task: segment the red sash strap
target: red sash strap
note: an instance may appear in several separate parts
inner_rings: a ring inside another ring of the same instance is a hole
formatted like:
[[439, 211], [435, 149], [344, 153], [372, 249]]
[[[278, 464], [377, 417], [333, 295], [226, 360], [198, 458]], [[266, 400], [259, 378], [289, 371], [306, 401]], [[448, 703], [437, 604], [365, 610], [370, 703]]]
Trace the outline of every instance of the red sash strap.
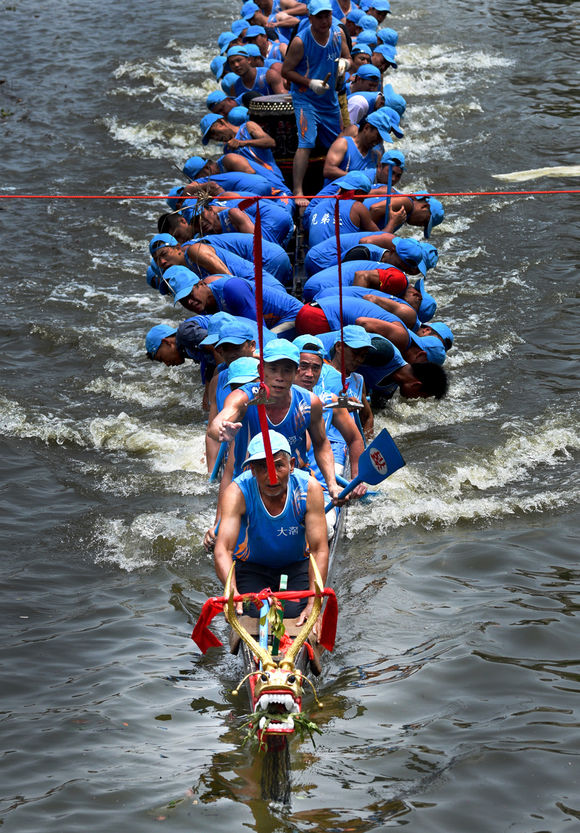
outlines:
[[[338, 607], [334, 590], [326, 587], [320, 594], [309, 590], [301, 591], [282, 591], [272, 592], [268, 587], [258, 593], [250, 593], [234, 596], [234, 602], [247, 601], [254, 601], [261, 607], [261, 601], [273, 597], [280, 600], [289, 600], [296, 601], [303, 598], [318, 597], [327, 597], [327, 603], [324, 609], [321, 628], [320, 643], [326, 650], [333, 651], [335, 641], [338, 615]], [[202, 610], [193, 630], [191, 638], [205, 655], [209, 647], [216, 647], [224, 645], [219, 639], [209, 628], [212, 620], [227, 607], [228, 599], [223, 597], [210, 597], [204, 604]]]

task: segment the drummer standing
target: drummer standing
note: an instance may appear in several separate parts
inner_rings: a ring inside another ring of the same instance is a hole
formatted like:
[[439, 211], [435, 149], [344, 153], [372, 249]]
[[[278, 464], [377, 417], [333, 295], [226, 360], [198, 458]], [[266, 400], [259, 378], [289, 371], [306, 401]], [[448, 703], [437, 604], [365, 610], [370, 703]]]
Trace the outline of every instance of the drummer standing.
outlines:
[[[309, 22], [300, 27], [297, 34], [290, 43], [282, 68], [282, 76], [291, 83], [291, 91], [298, 132], [298, 146], [293, 163], [293, 176], [294, 194], [298, 197], [304, 197], [303, 182], [308, 165], [311, 151], [317, 138], [327, 149], [341, 132], [341, 117], [336, 85], [339, 58], [350, 58], [344, 34], [332, 18], [332, 0], [311, 0], [308, 4]], [[297, 204], [303, 208], [308, 202], [298, 199]]]

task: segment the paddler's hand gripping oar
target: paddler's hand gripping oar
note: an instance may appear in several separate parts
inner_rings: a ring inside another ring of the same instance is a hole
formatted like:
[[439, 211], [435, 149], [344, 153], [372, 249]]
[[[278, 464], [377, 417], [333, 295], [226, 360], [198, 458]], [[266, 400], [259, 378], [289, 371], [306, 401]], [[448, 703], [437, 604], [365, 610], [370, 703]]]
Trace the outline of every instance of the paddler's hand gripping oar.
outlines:
[[[383, 429], [361, 455], [358, 462], [358, 474], [340, 493], [337, 499], [342, 500], [361, 482], [373, 485], [378, 484], [406, 464], [394, 441], [387, 430]], [[325, 512], [329, 512], [334, 507], [334, 502], [329, 502], [325, 508]]]

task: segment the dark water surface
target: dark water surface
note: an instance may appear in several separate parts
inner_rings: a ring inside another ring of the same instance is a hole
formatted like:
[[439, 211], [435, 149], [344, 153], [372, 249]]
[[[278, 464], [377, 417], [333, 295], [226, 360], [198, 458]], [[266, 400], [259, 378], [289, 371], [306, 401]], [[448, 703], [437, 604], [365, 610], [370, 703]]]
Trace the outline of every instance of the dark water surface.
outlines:
[[[390, 479], [383, 498], [351, 511], [333, 574], [341, 610], [337, 649], [326, 661], [320, 685], [322, 735], [316, 747], [294, 743], [292, 807], [282, 812], [259, 799], [259, 763], [239, 747], [245, 704], [230, 695], [239, 677], [238, 662], [223, 651], [202, 657], [188, 638], [204, 598], [218, 589], [199, 539], [211, 519], [215, 496], [204, 472], [201, 397], [193, 367], [166, 369], [143, 359], [143, 337], [150, 325], [183, 317], [146, 287], [147, 248], [162, 202], [1, 200], [3, 308], [0, 422], [2, 485], [1, 826], [17, 833], [170, 829], [178, 831], [377, 831], [402, 824], [419, 833], [572, 831], [580, 818], [578, 483], [578, 403], [577, 196], [445, 197], [446, 219], [433, 235], [442, 257], [429, 285], [456, 336], [450, 396], [441, 403], [395, 401], [376, 420], [394, 434], [408, 465]], [[238, 12], [215, 0], [129, 3], [10, 0], [0, 4], [3, 63], [0, 102], [2, 194], [163, 194], [179, 178], [172, 165], [202, 150], [199, 130], [216, 38]], [[554, 175], [497, 180], [492, 175], [578, 164], [578, 19], [574, 2], [438, 0], [425, 4], [394, 0], [391, 25], [400, 32], [400, 68], [390, 81], [407, 98], [406, 137], [399, 143], [408, 157], [407, 190], [458, 191], [576, 188], [578, 177]]]

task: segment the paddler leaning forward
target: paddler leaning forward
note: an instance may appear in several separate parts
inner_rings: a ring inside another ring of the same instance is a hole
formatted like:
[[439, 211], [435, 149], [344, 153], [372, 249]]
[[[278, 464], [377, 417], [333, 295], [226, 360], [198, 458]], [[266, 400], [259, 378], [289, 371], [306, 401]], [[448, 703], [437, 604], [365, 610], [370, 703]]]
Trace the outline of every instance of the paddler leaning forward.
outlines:
[[[214, 562], [217, 575], [224, 585], [234, 560], [235, 564], [234, 593], [257, 592], [267, 587], [278, 591], [282, 573], [288, 576], [288, 590], [314, 590], [314, 576], [309, 567], [309, 553], [313, 556], [324, 583], [328, 572], [328, 548], [322, 486], [309, 473], [295, 468], [288, 440], [279, 432], [269, 431], [277, 482], [271, 485], [267, 468], [263, 437], [258, 433], [248, 445], [248, 456], [244, 465], [245, 471], [228, 486], [223, 497], [221, 521], [214, 550]], [[284, 611], [287, 618], [299, 617], [297, 625], [302, 624], [309, 615], [313, 602], [312, 598], [286, 602]], [[252, 603], [248, 611], [249, 616], [260, 616], [257, 608]], [[242, 613], [242, 603], [237, 604], [237, 612]]]

